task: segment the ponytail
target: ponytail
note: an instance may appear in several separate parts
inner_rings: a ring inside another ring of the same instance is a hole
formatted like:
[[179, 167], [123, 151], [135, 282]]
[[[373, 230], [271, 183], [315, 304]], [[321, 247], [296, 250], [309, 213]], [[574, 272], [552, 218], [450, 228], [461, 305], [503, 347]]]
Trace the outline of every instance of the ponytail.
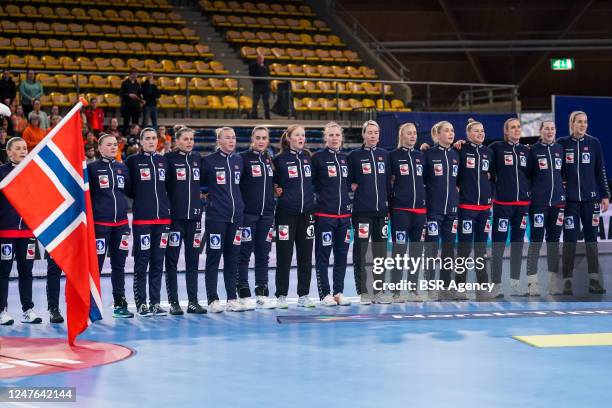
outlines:
[[[302, 125], [295, 124], [290, 126], [285, 130], [281, 136], [280, 141], [280, 154], [284, 153], [290, 150], [290, 146], [289, 137], [298, 129], [305, 129]], [[312, 154], [308, 149], [304, 148], [303, 151], [309, 158]]]

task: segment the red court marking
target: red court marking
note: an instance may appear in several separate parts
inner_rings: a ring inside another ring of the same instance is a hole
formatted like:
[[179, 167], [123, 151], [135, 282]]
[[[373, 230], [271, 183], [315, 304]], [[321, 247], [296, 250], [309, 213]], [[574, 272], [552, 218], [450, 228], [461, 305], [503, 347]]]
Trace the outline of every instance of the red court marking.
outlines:
[[0, 337], [0, 379], [46, 374], [78, 370], [113, 363], [130, 357], [135, 352], [127, 347], [114, 344], [81, 340], [77, 340], [75, 347], [70, 347], [65, 338], [38, 338], [16, 337]]

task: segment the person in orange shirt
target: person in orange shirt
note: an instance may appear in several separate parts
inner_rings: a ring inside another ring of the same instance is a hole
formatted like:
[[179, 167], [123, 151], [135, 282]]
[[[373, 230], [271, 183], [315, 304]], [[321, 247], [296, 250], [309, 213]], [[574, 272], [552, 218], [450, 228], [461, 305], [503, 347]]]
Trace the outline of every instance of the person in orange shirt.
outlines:
[[28, 152], [32, 151], [41, 140], [45, 137], [46, 133], [44, 129], [40, 128], [40, 117], [36, 114], [32, 114], [29, 118], [29, 124], [23, 132], [22, 137], [26, 141]]
[[158, 140], [157, 148], [157, 152], [160, 153], [164, 151], [166, 146], [167, 142], [171, 143], [172, 139], [170, 135], [167, 132], [167, 130], [165, 126], [159, 126], [157, 130], [158, 132], [157, 140]]
[[24, 117], [24, 113], [23, 109], [21, 105], [17, 105], [14, 112], [11, 116], [11, 119], [13, 123], [13, 127], [15, 136], [21, 136], [28, 124], [27, 121]]

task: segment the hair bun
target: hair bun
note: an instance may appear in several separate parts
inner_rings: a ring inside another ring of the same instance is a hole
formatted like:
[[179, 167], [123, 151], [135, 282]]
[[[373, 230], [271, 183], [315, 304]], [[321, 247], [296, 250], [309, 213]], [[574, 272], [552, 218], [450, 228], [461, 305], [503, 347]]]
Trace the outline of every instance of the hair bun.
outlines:
[[468, 118], [467, 123], [468, 121], [468, 124], [475, 122], [475, 119], [471, 118]]

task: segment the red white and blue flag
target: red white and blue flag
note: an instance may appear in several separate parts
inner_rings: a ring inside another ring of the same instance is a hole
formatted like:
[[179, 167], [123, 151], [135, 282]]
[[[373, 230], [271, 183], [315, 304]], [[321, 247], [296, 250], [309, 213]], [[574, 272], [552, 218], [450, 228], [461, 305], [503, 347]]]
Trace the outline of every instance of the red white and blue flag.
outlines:
[[68, 340], [70, 345], [74, 345], [75, 338], [85, 330], [91, 322], [102, 319], [102, 307], [92, 207], [91, 203], [82, 135], [82, 124], [80, 112], [83, 103], [79, 102], [0, 184], [0, 189], [15, 208], [53, 259], [66, 275], [66, 289]]

